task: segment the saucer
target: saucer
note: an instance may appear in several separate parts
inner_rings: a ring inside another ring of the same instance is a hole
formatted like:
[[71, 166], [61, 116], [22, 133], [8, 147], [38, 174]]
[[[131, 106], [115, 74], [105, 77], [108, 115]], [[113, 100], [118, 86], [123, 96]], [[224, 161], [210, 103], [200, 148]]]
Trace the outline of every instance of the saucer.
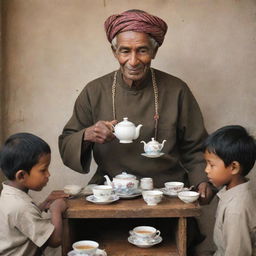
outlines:
[[134, 245], [141, 248], [148, 248], [153, 246], [162, 242], [162, 237], [160, 236], [155, 239], [153, 239], [149, 241], [145, 242], [146, 241], [140, 240], [138, 239], [133, 236], [129, 236], [128, 238], [128, 242], [129, 242]]
[[119, 196], [115, 195], [112, 195], [109, 200], [105, 201], [102, 201], [98, 199], [93, 195], [90, 195], [86, 197], [86, 200], [93, 203], [98, 204], [109, 204], [114, 202], [118, 200], [119, 200]]
[[132, 194], [125, 194], [117, 193], [117, 196], [120, 198], [125, 199], [129, 199], [134, 198], [140, 196], [141, 196], [142, 193], [141, 190], [137, 189], [139, 190], [137, 190]]
[[141, 155], [149, 158], [157, 158], [162, 156], [163, 154], [164, 156], [164, 153], [154, 154], [155, 155], [151, 154], [141, 153]]
[[190, 190], [187, 188], [183, 188], [181, 191], [177, 192], [173, 192], [167, 191], [167, 190], [165, 187], [163, 188], [158, 189], [163, 192], [163, 194], [168, 196], [177, 197], [179, 192], [186, 191]]
[[[96, 253], [92, 256], [107, 256], [107, 254], [104, 250], [98, 249], [97, 249]], [[88, 254], [80, 254], [76, 252], [73, 250], [71, 251], [66, 255], [69, 256], [88, 256]]]

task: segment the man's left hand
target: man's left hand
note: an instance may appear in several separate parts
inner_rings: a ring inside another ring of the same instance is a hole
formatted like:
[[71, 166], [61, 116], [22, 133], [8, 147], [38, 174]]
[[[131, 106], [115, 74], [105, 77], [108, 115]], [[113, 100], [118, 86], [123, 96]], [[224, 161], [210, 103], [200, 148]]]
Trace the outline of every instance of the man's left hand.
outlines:
[[203, 182], [198, 185], [197, 189], [200, 194], [199, 200], [200, 204], [209, 204], [213, 197], [214, 197], [215, 193], [213, 190], [213, 187], [207, 182]]

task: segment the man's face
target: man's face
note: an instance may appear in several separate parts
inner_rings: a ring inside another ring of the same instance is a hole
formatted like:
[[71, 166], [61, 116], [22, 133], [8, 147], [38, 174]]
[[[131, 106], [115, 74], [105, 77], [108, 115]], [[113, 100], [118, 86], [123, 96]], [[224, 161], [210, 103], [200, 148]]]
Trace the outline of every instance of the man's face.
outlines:
[[151, 60], [155, 57], [157, 49], [154, 49], [149, 39], [149, 36], [145, 33], [136, 32], [132, 31], [128, 31], [126, 32], [122, 32], [117, 35], [117, 47], [115, 50], [113, 49], [114, 56], [115, 56], [120, 64], [121, 71], [124, 79], [127, 84], [130, 85], [134, 82], [138, 82], [144, 79], [149, 69], [151, 64]]

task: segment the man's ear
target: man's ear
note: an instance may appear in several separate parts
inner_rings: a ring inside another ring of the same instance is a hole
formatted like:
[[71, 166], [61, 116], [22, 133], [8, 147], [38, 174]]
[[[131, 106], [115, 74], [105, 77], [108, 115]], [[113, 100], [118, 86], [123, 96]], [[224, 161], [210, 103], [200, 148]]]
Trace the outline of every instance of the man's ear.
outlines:
[[154, 50], [152, 57], [152, 59], [154, 59], [157, 53], [158, 49], [158, 48], [157, 46]]
[[23, 170], [19, 170], [15, 175], [16, 180], [20, 182], [23, 182], [25, 179], [27, 175], [27, 174], [28, 173]]
[[241, 167], [239, 162], [235, 161], [233, 161], [230, 165], [231, 169], [231, 173], [234, 175], [239, 173], [241, 171]]

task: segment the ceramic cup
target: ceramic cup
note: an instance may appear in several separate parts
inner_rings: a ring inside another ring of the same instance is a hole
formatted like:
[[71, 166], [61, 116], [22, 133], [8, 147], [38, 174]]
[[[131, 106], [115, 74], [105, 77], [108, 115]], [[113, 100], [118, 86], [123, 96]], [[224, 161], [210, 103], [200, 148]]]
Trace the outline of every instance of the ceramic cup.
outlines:
[[145, 190], [147, 191], [143, 191], [142, 194], [144, 200], [147, 204], [148, 205], [152, 206], [156, 205], [161, 202], [163, 196], [163, 192], [158, 190]]
[[153, 227], [149, 226], [138, 226], [131, 230], [129, 234], [135, 237], [135, 239], [142, 240], [150, 240], [155, 239], [160, 236], [160, 234], [161, 232]]
[[72, 246], [75, 252], [79, 255], [79, 254], [84, 255], [89, 255], [87, 256], [95, 255], [96, 252], [99, 246], [100, 245], [96, 242], [91, 240], [80, 240], [82, 241], [75, 242]]
[[93, 194], [96, 199], [100, 201], [108, 201], [111, 197], [113, 189], [112, 186], [106, 185], [99, 185], [97, 186], [96, 186], [92, 188]]
[[179, 191], [178, 196], [182, 201], [186, 203], [190, 203], [194, 202], [198, 199], [200, 194], [198, 192], [192, 191], [182, 191], [184, 192], [180, 192]]
[[71, 195], [76, 195], [80, 193], [82, 189], [82, 187], [78, 185], [67, 185], [65, 186], [64, 187], [64, 193]]
[[183, 187], [184, 187], [184, 183], [180, 182], [167, 182], [164, 184], [167, 191], [167, 192], [171, 193], [176, 194], [181, 191], [182, 191]]
[[140, 181], [140, 186], [142, 190], [152, 190], [153, 188], [153, 179], [149, 177], [144, 177], [146, 178], [142, 178]]

